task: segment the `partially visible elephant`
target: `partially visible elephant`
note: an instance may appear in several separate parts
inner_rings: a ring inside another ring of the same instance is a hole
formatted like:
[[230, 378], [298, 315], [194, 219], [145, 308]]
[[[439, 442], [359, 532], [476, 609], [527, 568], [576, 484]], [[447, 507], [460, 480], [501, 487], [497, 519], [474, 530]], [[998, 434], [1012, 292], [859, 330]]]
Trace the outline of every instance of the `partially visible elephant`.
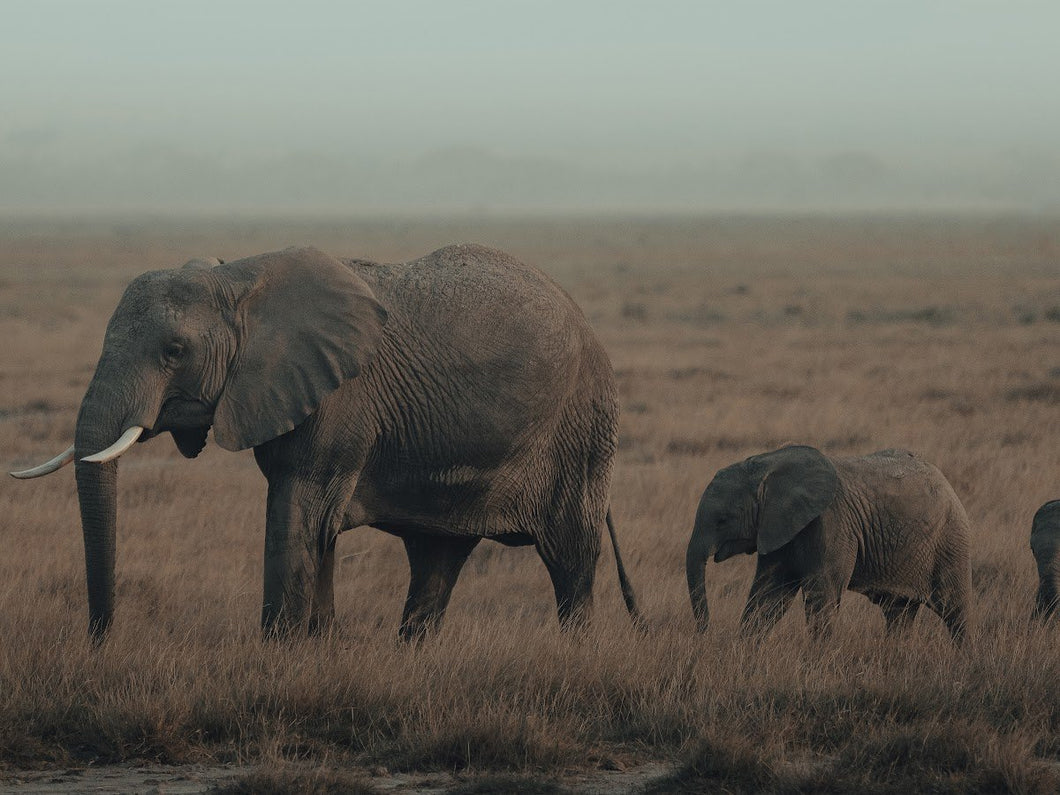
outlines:
[[1060, 500], [1054, 500], [1046, 503], [1039, 508], [1033, 519], [1030, 543], [1037, 565], [1039, 577], [1039, 586], [1032, 617], [1046, 619], [1054, 615], [1060, 607]]
[[704, 568], [709, 555], [718, 563], [738, 554], [758, 553], [757, 568], [741, 621], [744, 631], [769, 631], [782, 616], [801, 588], [804, 597], [807, 622], [814, 635], [827, 634], [845, 589], [863, 593], [883, 609], [889, 631], [908, 626], [923, 602], [941, 617], [954, 638], [960, 640], [968, 625], [971, 596], [968, 517], [961, 503], [940, 470], [906, 450], [887, 450], [860, 457], [832, 458], [809, 446], [789, 446], [750, 458], [719, 471], [702, 494], [686, 556], [687, 582], [698, 630], [705, 631], [709, 620]]
[[[193, 459], [203, 449], [211, 426], [219, 446], [232, 451], [251, 448], [268, 483], [262, 624], [267, 632], [324, 627], [333, 617], [333, 575], [337, 534], [367, 524], [402, 538], [412, 574], [399, 633], [411, 640], [439, 626], [461, 567], [484, 537], [509, 545], [534, 545], [549, 571], [563, 626], [578, 625], [588, 617], [603, 526], [616, 542], [608, 504], [618, 424], [617, 390], [610, 362], [578, 306], [545, 274], [498, 251], [475, 245], [455, 245], [402, 265], [335, 258], [313, 248], [289, 249], [236, 261], [194, 260], [182, 268], [145, 273], [130, 284], [108, 324], [102, 354], [80, 408], [73, 447], [53, 460], [15, 476], [32, 477], [53, 471], [74, 458], [86, 554], [90, 633], [100, 639], [113, 620], [117, 457], [137, 442], [169, 431], [182, 455]], [[636, 619], [635, 599], [615, 544], [621, 589], [630, 614]]]

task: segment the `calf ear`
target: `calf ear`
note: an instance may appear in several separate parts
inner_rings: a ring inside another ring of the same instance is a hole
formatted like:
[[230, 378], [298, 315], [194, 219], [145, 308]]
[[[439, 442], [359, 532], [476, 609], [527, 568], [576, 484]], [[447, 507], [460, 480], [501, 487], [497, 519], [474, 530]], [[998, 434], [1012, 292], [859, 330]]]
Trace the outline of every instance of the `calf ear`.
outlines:
[[224, 261], [215, 257], [199, 257], [188, 261], [181, 268], [191, 270], [208, 270], [224, 263]]
[[293, 429], [317, 409], [322, 401], [345, 380], [359, 375], [375, 355], [387, 315], [366, 284], [349, 266], [313, 248], [302, 248], [267, 254], [214, 267], [210, 273], [220, 278], [220, 292], [231, 300], [240, 340], [214, 414], [214, 437], [224, 449], [238, 450], [259, 445]]
[[833, 502], [838, 486], [838, 477], [834, 466], [824, 455], [814, 448], [805, 446], [790, 446], [761, 457], [766, 465], [765, 474], [758, 488], [758, 505], [757, 542], [759, 554], [768, 554], [788, 544]]

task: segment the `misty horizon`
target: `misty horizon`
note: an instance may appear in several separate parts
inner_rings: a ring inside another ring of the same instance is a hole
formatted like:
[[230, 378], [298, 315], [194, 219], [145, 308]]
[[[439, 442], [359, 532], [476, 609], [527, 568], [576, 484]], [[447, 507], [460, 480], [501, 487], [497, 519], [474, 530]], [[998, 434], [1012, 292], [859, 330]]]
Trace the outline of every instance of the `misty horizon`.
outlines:
[[64, 1], [43, 4], [13, 3], [0, 33], [0, 65], [10, 77], [0, 89], [0, 212], [7, 214], [110, 211], [361, 212], [994, 210], [1044, 212], [1060, 211], [1060, 97], [1055, 89], [1060, 57], [1052, 39], [1060, 24], [1060, 9], [1041, 2], [752, 3], [735, 7], [670, 1], [649, 8], [603, 4], [427, 2], [355, 10], [326, 3], [274, 10], [239, 2], [150, 9], [124, 0], [88, 5]]
[[1037, 153], [998, 152], [967, 167], [936, 163], [919, 169], [854, 150], [813, 157], [778, 151], [749, 152], [732, 158], [652, 169], [632, 164], [625, 169], [596, 167], [555, 157], [506, 156], [481, 147], [442, 148], [408, 159], [359, 158], [300, 151], [255, 157], [228, 157], [162, 147], [119, 152], [84, 163], [37, 162], [27, 166], [24, 161], [0, 158], [0, 209], [9, 213], [116, 211], [428, 212], [613, 211], [653, 212], [720, 211], [861, 211], [984, 210], [1044, 212], [1060, 209], [1060, 164]]

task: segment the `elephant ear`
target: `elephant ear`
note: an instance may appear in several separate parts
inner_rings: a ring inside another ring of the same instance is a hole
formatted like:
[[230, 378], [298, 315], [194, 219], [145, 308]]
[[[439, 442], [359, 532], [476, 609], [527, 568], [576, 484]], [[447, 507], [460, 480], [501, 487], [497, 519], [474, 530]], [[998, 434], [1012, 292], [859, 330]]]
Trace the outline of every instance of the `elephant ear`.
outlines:
[[832, 503], [838, 487], [838, 477], [834, 466], [824, 455], [814, 448], [806, 446], [790, 446], [758, 458], [767, 467], [759, 487], [757, 535], [758, 554], [768, 554], [779, 549], [790, 542]]
[[212, 268], [211, 274], [219, 278], [220, 291], [234, 311], [239, 344], [214, 413], [214, 437], [220, 446], [232, 451], [254, 447], [290, 431], [308, 417], [344, 380], [358, 376], [372, 359], [379, 344], [387, 314], [362, 278], [340, 261], [311, 247], [261, 255]]

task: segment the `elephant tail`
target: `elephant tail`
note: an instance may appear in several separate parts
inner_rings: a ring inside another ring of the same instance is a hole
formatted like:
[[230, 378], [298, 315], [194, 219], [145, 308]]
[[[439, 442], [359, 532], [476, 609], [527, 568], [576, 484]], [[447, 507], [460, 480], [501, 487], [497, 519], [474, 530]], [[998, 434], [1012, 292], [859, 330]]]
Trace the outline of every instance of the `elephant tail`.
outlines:
[[620, 553], [610, 508], [609, 506], [606, 515], [606, 522], [612, 544], [618, 575], [621, 592], [628, 612], [635, 627], [640, 628], [644, 626], [643, 617], [638, 608], [635, 594], [626, 572]]

